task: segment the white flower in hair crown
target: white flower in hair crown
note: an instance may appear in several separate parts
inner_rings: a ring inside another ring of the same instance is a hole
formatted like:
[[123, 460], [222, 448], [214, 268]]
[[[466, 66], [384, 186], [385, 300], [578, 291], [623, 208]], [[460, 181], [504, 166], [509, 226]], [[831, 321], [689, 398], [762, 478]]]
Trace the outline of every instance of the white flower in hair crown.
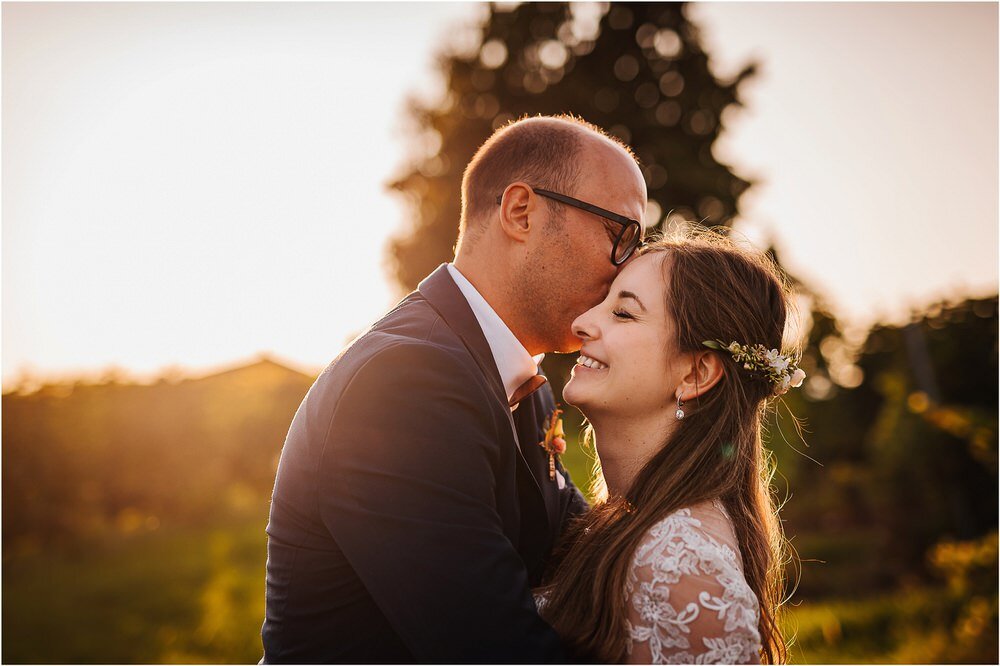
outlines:
[[735, 361], [748, 371], [765, 378], [773, 385], [775, 395], [782, 395], [790, 389], [800, 387], [806, 376], [805, 372], [798, 367], [798, 358], [782, 354], [776, 349], [768, 349], [762, 345], [742, 345], [734, 341], [727, 345], [719, 341], [703, 341], [703, 345], [708, 348], [729, 353]]

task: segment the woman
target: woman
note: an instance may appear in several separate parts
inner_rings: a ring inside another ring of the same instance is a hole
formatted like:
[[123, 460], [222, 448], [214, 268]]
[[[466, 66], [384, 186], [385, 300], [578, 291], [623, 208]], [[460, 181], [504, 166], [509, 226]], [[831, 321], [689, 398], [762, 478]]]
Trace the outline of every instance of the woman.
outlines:
[[785, 646], [775, 617], [782, 588], [782, 534], [769, 491], [769, 468], [761, 443], [762, 416], [768, 400], [801, 383], [804, 376], [792, 357], [780, 354], [788, 297], [777, 271], [765, 257], [744, 251], [716, 234], [700, 233], [685, 239], [653, 243], [621, 271], [604, 301], [574, 321], [574, 331], [584, 342], [563, 399], [579, 408], [590, 422], [603, 476], [598, 475], [598, 500], [592, 511], [569, 530], [541, 593], [541, 614], [582, 655], [604, 662], [659, 663], [774, 663], [785, 659]]

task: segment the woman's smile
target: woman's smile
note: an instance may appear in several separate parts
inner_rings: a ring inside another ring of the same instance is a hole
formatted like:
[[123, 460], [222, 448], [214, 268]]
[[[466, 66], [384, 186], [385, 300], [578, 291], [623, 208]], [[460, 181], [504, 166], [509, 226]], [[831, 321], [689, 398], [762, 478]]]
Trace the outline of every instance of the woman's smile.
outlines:
[[589, 370], [595, 370], [600, 371], [607, 370], [609, 366], [605, 363], [598, 359], [585, 353], [581, 353], [576, 362], [576, 366], [582, 367]]

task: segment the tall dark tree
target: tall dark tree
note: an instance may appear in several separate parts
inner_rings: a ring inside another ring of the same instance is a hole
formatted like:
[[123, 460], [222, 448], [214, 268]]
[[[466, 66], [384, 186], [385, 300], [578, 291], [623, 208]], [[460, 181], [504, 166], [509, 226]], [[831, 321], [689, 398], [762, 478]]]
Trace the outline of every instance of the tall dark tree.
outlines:
[[477, 148], [496, 128], [523, 115], [573, 113], [608, 130], [632, 146], [641, 163], [652, 203], [650, 226], [660, 225], [669, 211], [714, 225], [728, 225], [737, 213], [740, 196], [751, 183], [718, 161], [711, 148], [722, 130], [725, 109], [739, 105], [738, 88], [755, 70], [749, 65], [731, 81], [720, 81], [712, 72], [696, 26], [688, 18], [683, 4], [647, 3], [572, 5], [568, 3], [524, 3], [515, 7], [491, 5], [475, 39], [441, 57], [440, 66], [448, 87], [445, 99], [437, 105], [411, 104], [410, 114], [416, 130], [418, 153], [391, 185], [410, 202], [412, 224], [391, 242], [389, 250], [397, 282], [407, 291], [443, 261], [450, 261], [458, 227], [462, 171]]

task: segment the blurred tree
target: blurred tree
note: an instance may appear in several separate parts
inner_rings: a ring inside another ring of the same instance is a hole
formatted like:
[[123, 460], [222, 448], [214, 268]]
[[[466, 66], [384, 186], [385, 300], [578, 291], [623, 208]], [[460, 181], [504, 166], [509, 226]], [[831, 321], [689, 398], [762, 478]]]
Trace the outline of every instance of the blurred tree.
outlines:
[[390, 187], [406, 196], [413, 223], [390, 243], [389, 252], [395, 277], [404, 290], [410, 290], [437, 265], [452, 258], [460, 213], [460, 188], [463, 169], [479, 146], [499, 127], [524, 115], [572, 113], [604, 128], [632, 146], [641, 163], [652, 202], [646, 220], [649, 227], [658, 226], [669, 209], [685, 219], [697, 218], [711, 225], [728, 225], [737, 213], [739, 197], [751, 184], [716, 159], [711, 148], [723, 128], [726, 109], [739, 105], [738, 88], [755, 70], [749, 65], [731, 81], [721, 81], [713, 75], [696, 26], [687, 17], [683, 3], [576, 4], [572, 3], [524, 3], [516, 6], [489, 4], [483, 23], [464, 39], [460, 34], [439, 61], [448, 92], [435, 104], [411, 102], [410, 110], [416, 154]]
[[967, 300], [957, 304], [938, 304], [905, 327], [877, 326], [871, 332], [857, 364], [868, 380], [865, 389], [876, 394], [882, 407], [863, 444], [872, 465], [871, 496], [874, 517], [894, 537], [888, 554], [905, 564], [922, 558], [930, 546], [944, 535], [961, 540], [976, 538], [997, 527], [997, 325], [997, 298]]
[[778, 457], [779, 469], [796, 498], [782, 510], [789, 534], [799, 535], [798, 547], [802, 557], [820, 559], [827, 565], [804, 576], [799, 595], [826, 594], [853, 589], [884, 589], [908, 580], [929, 577], [927, 554], [942, 539], [972, 540], [997, 529], [997, 495], [998, 314], [996, 296], [950, 304], [934, 304], [904, 325], [875, 325], [860, 344], [853, 347], [845, 339], [834, 316], [818, 305], [812, 313], [813, 324], [802, 363], [810, 377], [802, 392], [791, 392], [783, 399], [789, 409], [808, 423], [806, 458], [791, 447], [801, 444], [792, 434], [793, 425], [784, 407], [773, 421], [768, 443]]

